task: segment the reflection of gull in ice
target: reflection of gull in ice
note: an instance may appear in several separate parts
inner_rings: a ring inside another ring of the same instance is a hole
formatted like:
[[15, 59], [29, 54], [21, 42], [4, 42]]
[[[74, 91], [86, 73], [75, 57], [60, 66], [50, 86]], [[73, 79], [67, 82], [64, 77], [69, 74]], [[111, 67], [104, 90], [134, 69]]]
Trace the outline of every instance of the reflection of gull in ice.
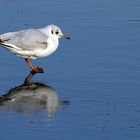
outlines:
[[60, 109], [69, 103], [68, 101], [60, 101], [60, 100], [56, 91], [50, 86], [40, 83], [28, 83], [27, 85], [23, 85], [10, 89], [7, 94], [1, 96], [0, 99], [0, 110], [3, 111], [13, 111], [18, 113], [29, 114], [33, 114], [40, 111], [46, 110], [48, 116], [52, 116]]

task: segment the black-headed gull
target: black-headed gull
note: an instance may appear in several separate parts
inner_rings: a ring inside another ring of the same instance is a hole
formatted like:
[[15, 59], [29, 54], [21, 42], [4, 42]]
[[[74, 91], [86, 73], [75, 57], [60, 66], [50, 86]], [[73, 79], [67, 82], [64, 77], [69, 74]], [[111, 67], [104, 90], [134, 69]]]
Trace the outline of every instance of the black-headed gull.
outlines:
[[41, 68], [35, 67], [30, 63], [30, 59], [36, 59], [40, 58], [45, 57], [53, 53], [58, 47], [59, 43], [59, 39], [62, 38], [66, 39], [70, 39], [70, 37], [66, 35], [64, 35], [59, 27], [55, 25], [49, 25], [45, 27], [38, 29], [28, 29], [15, 32], [11, 32], [5, 33], [0, 35], [0, 45], [8, 50], [17, 56], [25, 58], [26, 61], [29, 66], [34, 73], [43, 73], [43, 69]]

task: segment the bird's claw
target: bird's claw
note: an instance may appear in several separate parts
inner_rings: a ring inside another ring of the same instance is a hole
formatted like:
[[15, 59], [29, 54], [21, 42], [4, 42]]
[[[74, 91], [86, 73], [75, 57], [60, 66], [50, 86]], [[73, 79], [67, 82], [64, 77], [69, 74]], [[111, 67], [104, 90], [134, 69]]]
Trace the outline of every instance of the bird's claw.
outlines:
[[44, 70], [43, 69], [38, 67], [34, 67], [31, 72], [35, 74], [36, 73], [44, 73]]

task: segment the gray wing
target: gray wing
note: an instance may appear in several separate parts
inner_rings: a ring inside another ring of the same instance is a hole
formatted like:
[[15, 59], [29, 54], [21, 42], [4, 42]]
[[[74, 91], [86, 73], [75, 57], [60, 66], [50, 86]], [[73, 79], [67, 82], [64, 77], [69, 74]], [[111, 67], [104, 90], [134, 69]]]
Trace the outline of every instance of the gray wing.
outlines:
[[25, 50], [33, 50], [39, 48], [47, 48], [48, 44], [47, 42], [48, 38], [49, 37], [42, 32], [36, 29], [27, 29], [29, 30], [24, 30], [17, 32], [13, 32], [7, 33], [0, 35], [0, 39], [4, 45], [8, 44], [7, 47], [10, 44], [14, 45], [19, 48]]

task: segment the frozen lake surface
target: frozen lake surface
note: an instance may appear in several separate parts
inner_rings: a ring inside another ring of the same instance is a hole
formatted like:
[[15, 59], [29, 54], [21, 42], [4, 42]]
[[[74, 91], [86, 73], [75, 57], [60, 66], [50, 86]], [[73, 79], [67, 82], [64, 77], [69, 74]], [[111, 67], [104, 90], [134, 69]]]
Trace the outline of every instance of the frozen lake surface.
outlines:
[[66, 1], [62, 0], [59, 1], [45, 0], [36, 1], [32, 0], [28, 1], [22, 0], [0, 0], [0, 33], [29, 28], [38, 28], [43, 27], [49, 24], [58, 24], [64, 33], [70, 35], [72, 39], [69, 41], [61, 40], [59, 49], [52, 55], [47, 58], [31, 61], [35, 65], [44, 68], [46, 73], [35, 75], [28, 86], [23, 84], [26, 77], [29, 73], [29, 69], [24, 59], [12, 55], [4, 49], [0, 48], [0, 63], [1, 67], [0, 74], [0, 130], [0, 140], [5, 140], [9, 139], [13, 140], [18, 139], [23, 140], [32, 139], [36, 140], [40, 139], [45, 140], [102, 140], [140, 140], [140, 13], [140, 1], [136, 0], [119, 0], [115, 1], [109, 0], [89, 0], [85, 1], [77, 0]]

